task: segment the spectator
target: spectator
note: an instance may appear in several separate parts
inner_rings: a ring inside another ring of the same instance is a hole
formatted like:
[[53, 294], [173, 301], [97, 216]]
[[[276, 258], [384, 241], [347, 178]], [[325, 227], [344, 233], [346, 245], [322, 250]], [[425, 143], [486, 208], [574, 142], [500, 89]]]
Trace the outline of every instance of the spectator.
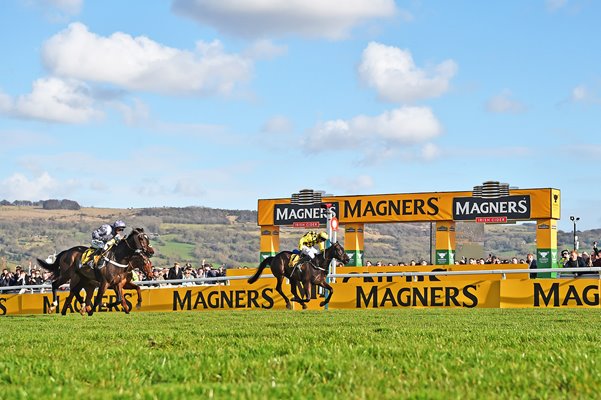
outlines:
[[183, 279], [190, 281], [188, 282], [184, 282], [183, 281], [182, 286], [193, 286], [194, 284], [191, 280], [195, 278], [192, 275], [192, 269], [190, 268], [186, 268]]
[[[18, 286], [25, 286], [29, 284], [29, 278], [25, 271], [21, 269], [19, 271], [19, 272], [15, 285]], [[21, 288], [23, 289], [20, 289], [19, 294], [23, 294], [27, 291], [25, 288]]]
[[558, 259], [558, 264], [560, 268], [566, 267], [565, 266], [566, 263], [569, 259], [569, 252], [567, 249], [563, 249], [561, 253], [561, 258]]
[[601, 255], [598, 254], [593, 251], [590, 256], [588, 266], [593, 267], [601, 267]]
[[[528, 269], [531, 269], [536, 270], [537, 268], [537, 262], [534, 258], [533, 254], [529, 253], [526, 257], [526, 264], [528, 265]], [[537, 273], [530, 273], [530, 279], [535, 279], [539, 276], [538, 275]]]
[[167, 279], [170, 280], [179, 279], [183, 279], [183, 272], [178, 262], [175, 262], [173, 267], [169, 269], [168, 275]]
[[34, 269], [28, 283], [30, 285], [42, 285], [44, 282], [44, 280], [41, 275], [39, 270], [35, 269]]
[[[568, 268], [582, 268], [586, 267], [586, 265], [583, 258], [579, 256], [577, 251], [573, 250], [570, 254], [570, 257], [563, 267]], [[577, 276], [580, 276], [581, 274], [582, 273], [576, 272], [573, 273]]]
[[4, 269], [1, 276], [0, 277], [0, 287], [4, 287], [13, 286], [13, 274], [8, 269]]
[[588, 265], [589, 259], [590, 258], [589, 254], [585, 251], [583, 251], [581, 256], [585, 263], [585, 265]]

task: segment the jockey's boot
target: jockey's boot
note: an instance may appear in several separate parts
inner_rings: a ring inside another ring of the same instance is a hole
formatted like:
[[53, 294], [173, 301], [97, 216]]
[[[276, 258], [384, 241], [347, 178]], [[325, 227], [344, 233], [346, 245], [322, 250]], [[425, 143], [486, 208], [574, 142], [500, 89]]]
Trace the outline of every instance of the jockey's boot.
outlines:
[[94, 266], [93, 269], [95, 276], [96, 280], [100, 283], [102, 282], [102, 277], [101, 272], [99, 267]]

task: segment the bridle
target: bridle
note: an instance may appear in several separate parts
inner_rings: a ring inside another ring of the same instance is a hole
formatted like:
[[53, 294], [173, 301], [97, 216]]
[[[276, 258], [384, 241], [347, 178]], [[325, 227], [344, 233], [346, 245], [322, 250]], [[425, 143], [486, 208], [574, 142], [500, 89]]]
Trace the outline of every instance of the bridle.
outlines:
[[[149, 252], [148, 245], [143, 245], [139, 237], [143, 235], [148, 244], [149, 242], [149, 238], [145, 233], [135, 230], [134, 229], [124, 240], [124, 241], [129, 249], [136, 253], [143, 253], [146, 257], [150, 258], [153, 253]], [[135, 249], [129, 242], [130, 236], [133, 235], [133, 239], [135, 243]], [[134, 233], [135, 232], [138, 234], [134, 235]]]

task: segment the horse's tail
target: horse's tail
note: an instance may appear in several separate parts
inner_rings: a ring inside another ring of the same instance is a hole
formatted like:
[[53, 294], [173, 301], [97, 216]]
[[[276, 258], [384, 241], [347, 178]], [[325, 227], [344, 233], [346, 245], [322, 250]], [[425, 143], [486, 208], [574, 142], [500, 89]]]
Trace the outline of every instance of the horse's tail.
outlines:
[[274, 258], [273, 256], [269, 256], [261, 262], [257, 270], [254, 275], [250, 278], [249, 278], [247, 283], [252, 284], [257, 281], [264, 269], [271, 264], [271, 263]]
[[36, 259], [39, 266], [48, 271], [52, 273], [51, 274], [50, 280], [53, 280], [60, 275], [60, 265], [59, 260], [61, 259], [57, 256], [53, 264], [48, 263], [45, 261], [38, 258]]

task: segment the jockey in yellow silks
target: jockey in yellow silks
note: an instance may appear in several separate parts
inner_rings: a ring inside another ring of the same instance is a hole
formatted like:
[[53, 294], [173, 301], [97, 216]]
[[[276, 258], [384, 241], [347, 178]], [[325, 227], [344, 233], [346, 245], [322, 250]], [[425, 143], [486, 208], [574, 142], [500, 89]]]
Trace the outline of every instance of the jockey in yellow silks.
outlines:
[[317, 233], [313, 231], [310, 231], [303, 235], [299, 241], [299, 246], [300, 254], [293, 254], [290, 260], [289, 266], [294, 266], [298, 262], [301, 255], [307, 257], [312, 260], [317, 255], [322, 253], [325, 249], [325, 244], [328, 239], [327, 233], [323, 232]]

